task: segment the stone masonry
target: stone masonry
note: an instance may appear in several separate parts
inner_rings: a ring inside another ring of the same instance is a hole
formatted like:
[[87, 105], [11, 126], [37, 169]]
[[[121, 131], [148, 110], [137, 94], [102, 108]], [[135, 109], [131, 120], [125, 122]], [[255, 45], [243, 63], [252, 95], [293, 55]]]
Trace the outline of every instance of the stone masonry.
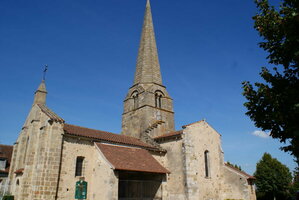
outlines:
[[[42, 104], [36, 104], [39, 103], [45, 103], [46, 97], [44, 82], [42, 82], [35, 95], [35, 100], [32, 108], [23, 127], [19, 137], [15, 145], [10, 173], [11, 190], [15, 195], [16, 199], [30, 199], [35, 200], [50, 199], [48, 200], [54, 199], [58, 191], [57, 185], [59, 176], [59, 172], [61, 153], [62, 135], [63, 131], [61, 126], [62, 120], [52, 121], [41, 109]], [[41, 87], [44, 91], [40, 91]]]
[[158, 121], [163, 121], [164, 123], [156, 128], [156, 131], [149, 134], [153, 137], [158, 136], [166, 132], [173, 131], [174, 129], [174, 116], [172, 100], [167, 91], [165, 86], [163, 86], [158, 57], [151, 11], [149, 0], [147, 1], [143, 27], [137, 61], [134, 84], [129, 90], [124, 102], [124, 110], [122, 118], [122, 134], [131, 136], [141, 138], [144, 131]]
[[87, 183], [87, 200], [109, 200], [128, 199], [185, 200], [256, 200], [253, 182], [254, 178], [244, 172], [227, 165], [224, 161], [224, 153], [221, 147], [221, 135], [204, 120], [183, 126], [181, 130], [175, 131], [173, 101], [162, 82], [150, 4], [149, 0], [147, 0], [144, 20], [133, 85], [129, 90], [124, 101], [124, 109], [122, 117], [122, 134], [117, 134], [68, 124], [46, 106], [46, 98], [47, 92], [44, 79], [36, 90], [33, 104], [14, 147], [8, 179], [10, 183], [10, 192], [15, 196], [15, 200], [74, 200], [77, 180], [84, 178]]

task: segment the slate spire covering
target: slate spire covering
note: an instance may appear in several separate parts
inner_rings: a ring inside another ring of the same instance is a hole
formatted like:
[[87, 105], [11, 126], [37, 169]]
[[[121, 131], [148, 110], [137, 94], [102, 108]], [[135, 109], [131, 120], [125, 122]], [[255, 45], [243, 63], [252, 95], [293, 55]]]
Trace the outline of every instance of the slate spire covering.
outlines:
[[151, 8], [149, 0], [147, 0], [146, 8], [145, 13], [144, 19], [141, 39], [138, 54], [136, 70], [135, 75], [134, 84], [145, 83], [154, 83], [162, 85], [162, 81], [159, 62], [157, 49], [152, 18]]

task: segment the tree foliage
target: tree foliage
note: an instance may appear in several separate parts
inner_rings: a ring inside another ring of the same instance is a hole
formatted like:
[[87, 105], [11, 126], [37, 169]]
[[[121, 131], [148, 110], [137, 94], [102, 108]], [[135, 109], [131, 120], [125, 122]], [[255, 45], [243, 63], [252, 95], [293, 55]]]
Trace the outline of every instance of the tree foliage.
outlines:
[[297, 199], [299, 196], [299, 168], [297, 168], [294, 172], [293, 182], [290, 187], [290, 193], [294, 195], [292, 196], [298, 196]]
[[256, 171], [254, 175], [256, 179], [257, 195], [258, 199], [265, 199], [269, 200], [274, 198], [282, 200], [287, 198], [292, 195], [289, 190], [292, 182], [292, 176], [290, 170], [284, 165], [267, 153], [265, 153], [262, 158], [257, 164]]
[[253, 17], [255, 23], [254, 28], [258, 31], [263, 40], [258, 45], [268, 53], [267, 57], [270, 68], [263, 67], [260, 76], [264, 79], [264, 83], [254, 83], [254, 86], [249, 82], [243, 82], [243, 94], [248, 101], [244, 104], [248, 111], [246, 113], [254, 122], [256, 126], [260, 128], [264, 131], [269, 130], [272, 137], [277, 138], [284, 143], [289, 142], [281, 149], [294, 155], [299, 165], [299, 64], [299, 0], [284, 0], [278, 9], [270, 5], [268, 0], [255, 0], [259, 13]]

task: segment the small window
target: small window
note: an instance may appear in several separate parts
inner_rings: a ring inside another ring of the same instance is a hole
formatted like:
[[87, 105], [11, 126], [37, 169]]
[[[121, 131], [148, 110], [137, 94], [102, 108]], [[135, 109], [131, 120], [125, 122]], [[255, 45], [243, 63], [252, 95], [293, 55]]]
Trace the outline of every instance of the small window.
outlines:
[[137, 95], [133, 97], [134, 99], [134, 109], [137, 109], [138, 107], [138, 94], [135, 94]]
[[18, 187], [20, 183], [19, 180], [19, 179], [17, 179], [16, 184]]
[[29, 141], [29, 137], [27, 137], [27, 139], [25, 147], [25, 152], [23, 160], [24, 165], [26, 161], [26, 159], [28, 149]]
[[84, 157], [77, 157], [76, 162], [75, 176], [82, 176], [83, 174], [83, 167]]
[[160, 108], [162, 108], [162, 101], [163, 93], [160, 91], [156, 91], [155, 96], [155, 107]]
[[134, 91], [131, 96], [133, 99], [133, 108], [136, 109], [138, 108], [138, 92], [136, 91]]
[[5, 170], [6, 166], [6, 159], [2, 158], [0, 158], [0, 170]]
[[205, 151], [204, 154], [205, 169], [205, 177], [208, 178], [210, 177], [210, 168], [209, 155], [209, 151]]

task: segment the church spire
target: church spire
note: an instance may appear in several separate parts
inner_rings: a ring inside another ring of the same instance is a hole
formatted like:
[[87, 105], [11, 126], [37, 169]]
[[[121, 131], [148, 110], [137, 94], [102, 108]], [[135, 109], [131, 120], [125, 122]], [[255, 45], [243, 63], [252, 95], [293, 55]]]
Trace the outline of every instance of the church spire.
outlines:
[[147, 0], [143, 26], [141, 39], [138, 53], [137, 64], [136, 68], [134, 84], [143, 83], [154, 83], [162, 85], [162, 81], [159, 62], [157, 49], [152, 18], [151, 8], [149, 0]]
[[143, 25], [137, 61], [134, 83], [134, 85], [130, 88], [124, 101], [124, 111], [122, 117], [122, 134], [138, 138], [142, 138], [146, 140], [147, 137], [156, 137], [172, 131], [174, 131], [174, 116], [172, 100], [165, 87], [162, 83], [160, 68], [156, 43], [155, 38], [150, 2], [151, 1], [147, 0]]
[[45, 68], [43, 72], [43, 77], [42, 81], [39, 86], [35, 93], [34, 102], [33, 104], [45, 104], [46, 102], [46, 98], [47, 92], [45, 82], [45, 77], [47, 69], [47, 67], [49, 66], [45, 65]]

